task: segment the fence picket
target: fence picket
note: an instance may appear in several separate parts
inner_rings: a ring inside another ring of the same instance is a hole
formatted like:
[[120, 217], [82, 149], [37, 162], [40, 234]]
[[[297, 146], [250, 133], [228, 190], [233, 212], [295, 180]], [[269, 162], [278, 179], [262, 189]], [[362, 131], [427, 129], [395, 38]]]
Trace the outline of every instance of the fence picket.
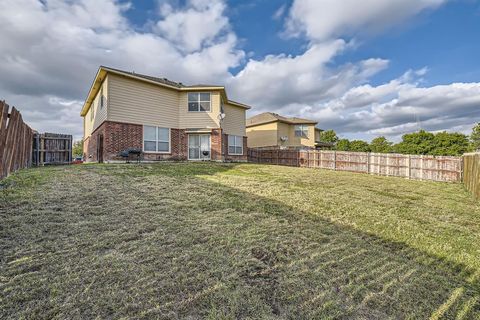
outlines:
[[[249, 149], [249, 160], [259, 163], [267, 163], [302, 167], [319, 168], [342, 171], [358, 172], [389, 176], [404, 177], [410, 179], [457, 182], [462, 182], [462, 158], [458, 157], [426, 156], [356, 152], [306, 150], [298, 151], [287, 150]], [[275, 161], [275, 159], [284, 159], [281, 161]], [[274, 158], [273, 151], [276, 157]]]
[[468, 190], [473, 194], [476, 199], [480, 199], [480, 153], [469, 153], [464, 155], [463, 160], [463, 179], [465, 187]]

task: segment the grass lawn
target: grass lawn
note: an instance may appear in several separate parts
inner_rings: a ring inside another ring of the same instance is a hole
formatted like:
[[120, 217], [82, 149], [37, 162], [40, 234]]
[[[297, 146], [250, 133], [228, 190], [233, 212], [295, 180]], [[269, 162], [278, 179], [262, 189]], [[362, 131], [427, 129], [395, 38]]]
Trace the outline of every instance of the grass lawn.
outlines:
[[39, 168], [22, 171], [0, 182], [0, 318], [70, 319], [89, 318], [183, 318], [234, 319], [238, 318], [395, 319], [478, 319], [480, 315], [480, 205], [458, 184], [436, 183], [331, 171], [247, 164], [185, 163], [164, 163], [149, 165], [90, 165]]

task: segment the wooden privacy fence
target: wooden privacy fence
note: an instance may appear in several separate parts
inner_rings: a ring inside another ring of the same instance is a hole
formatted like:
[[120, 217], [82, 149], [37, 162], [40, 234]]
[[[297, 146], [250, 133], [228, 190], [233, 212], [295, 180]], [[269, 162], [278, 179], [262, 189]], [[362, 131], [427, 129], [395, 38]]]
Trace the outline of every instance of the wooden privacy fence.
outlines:
[[343, 171], [357, 172], [380, 175], [400, 177], [411, 179], [451, 182], [462, 182], [462, 157], [391, 154], [335, 151], [315, 150], [307, 150], [303, 151], [293, 150], [265, 150], [249, 149], [248, 154], [248, 158], [250, 162], [302, 167], [318, 168]]
[[463, 165], [464, 171], [464, 177], [463, 181], [466, 188], [473, 194], [476, 199], [480, 199], [480, 153], [469, 153], [464, 155], [463, 159], [464, 163]]
[[13, 107], [9, 114], [9, 106], [4, 101], [0, 101], [0, 179], [4, 178], [10, 173], [32, 165], [32, 152], [33, 130], [27, 125], [23, 121], [21, 114]]
[[34, 165], [64, 164], [69, 164], [72, 160], [72, 142], [73, 138], [72, 135], [49, 133], [40, 134], [36, 132], [33, 142], [33, 159]]

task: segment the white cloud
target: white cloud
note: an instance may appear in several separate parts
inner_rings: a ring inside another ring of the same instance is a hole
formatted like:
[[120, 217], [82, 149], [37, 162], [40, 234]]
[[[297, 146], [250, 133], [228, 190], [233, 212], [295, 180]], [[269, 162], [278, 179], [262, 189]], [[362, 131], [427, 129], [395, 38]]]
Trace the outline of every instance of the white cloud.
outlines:
[[174, 12], [167, 17], [158, 17], [167, 31], [176, 27], [180, 30], [177, 38], [168, 32], [159, 34], [153, 31], [138, 32], [129, 22], [124, 15], [130, 4], [121, 4], [114, 0], [92, 0], [70, 1], [50, 0], [42, 2], [35, 0], [5, 0], [0, 2], [0, 18], [2, 25], [0, 32], [0, 97], [19, 107], [27, 121], [40, 131], [66, 131], [65, 124], [75, 124], [68, 127], [68, 131], [79, 137], [82, 133], [82, 125], [79, 113], [81, 104], [64, 105], [60, 101], [81, 101], [85, 97], [98, 66], [105, 65], [169, 78], [186, 82], [218, 82], [229, 76], [228, 68], [237, 66], [244, 57], [244, 51], [237, 49], [237, 36], [230, 30], [228, 20], [223, 14], [225, 6], [222, 1], [191, 0], [183, 8], [173, 8]]
[[315, 103], [322, 100], [334, 98], [342, 94], [352, 86], [364, 82], [372, 75], [387, 67], [388, 61], [381, 59], [370, 59], [334, 68], [328, 66], [329, 62], [346, 48], [347, 44], [342, 40], [336, 40], [313, 45], [304, 53], [298, 56], [276, 55], [267, 56], [262, 61], [250, 60], [243, 69], [236, 76], [231, 78], [228, 83], [232, 96], [253, 105], [257, 108], [256, 112], [263, 110], [272, 110], [287, 109], [290, 105]]
[[304, 109], [303, 116], [315, 118], [326, 128], [332, 128], [344, 133], [358, 133], [367, 134], [371, 136], [384, 135], [397, 139], [403, 134], [421, 129], [434, 131], [459, 129], [466, 133], [471, 130], [473, 119], [480, 117], [480, 83], [455, 83], [447, 85], [439, 85], [431, 87], [420, 87], [416, 78], [412, 78], [412, 74], [421, 75], [425, 71], [419, 72], [411, 71], [391, 82], [374, 87], [370, 85], [357, 86], [352, 88], [339, 98], [320, 103], [308, 109]]
[[173, 9], [170, 4], [163, 4], [161, 11], [164, 15], [163, 19], [157, 22], [154, 29], [157, 33], [174, 44], [183, 52], [192, 52], [200, 50], [206, 45], [211, 45], [217, 40], [223, 31], [228, 32], [229, 26], [228, 18], [224, 16], [224, 11], [226, 7], [223, 1], [215, 0], [208, 1], [202, 0], [190, 0], [186, 8]]
[[[392, 81], [375, 86], [368, 83], [371, 77], [389, 66], [389, 60], [375, 57], [339, 65], [332, 62], [346, 50], [356, 50], [356, 39], [347, 42], [339, 37], [356, 35], [364, 31], [379, 31], [426, 9], [438, 7], [443, 0], [364, 1], [360, 7], [357, 1], [349, 0], [341, 12], [336, 1], [315, 1], [295, 0], [289, 12], [287, 30], [292, 35], [306, 34], [309, 42], [304, 52], [295, 56], [286, 54], [270, 55], [263, 58], [244, 61], [246, 54], [239, 47], [239, 42], [226, 15], [226, 1], [190, 0], [181, 6], [179, 1], [163, 1], [159, 9], [159, 16], [139, 31], [124, 16], [130, 5], [111, 0], [96, 1], [92, 0], [70, 1], [50, 0], [42, 2], [34, 0], [2, 0], [0, 4], [0, 52], [0, 97], [19, 107], [28, 123], [40, 131], [69, 132], [79, 137], [83, 134], [79, 111], [98, 66], [105, 65], [168, 78], [186, 83], [201, 83], [226, 84], [231, 97], [254, 106], [251, 114], [263, 111], [276, 111], [292, 116], [302, 116], [317, 119], [321, 127], [356, 136], [384, 134], [393, 137], [418, 127], [417, 117], [425, 129], [438, 130], [453, 128], [465, 129], [474, 117], [479, 117], [480, 95], [478, 83], [424, 87], [423, 77], [427, 75], [428, 69], [413, 70]], [[234, 76], [228, 71], [240, 65], [242, 70]], [[279, 8], [278, 15], [285, 14], [285, 8]]]
[[353, 36], [364, 33], [369, 33], [383, 31], [387, 28], [391, 27], [413, 16], [426, 9], [436, 8], [447, 0], [365, 0], [361, 1], [355, 0], [295, 0], [290, 10], [289, 17], [286, 23], [287, 28], [286, 33], [291, 36], [298, 36], [305, 34], [309, 39], [322, 41], [338, 37]]
[[287, 9], [287, 5], [285, 4], [283, 4], [275, 11], [272, 17], [274, 20], [278, 20], [282, 19]]

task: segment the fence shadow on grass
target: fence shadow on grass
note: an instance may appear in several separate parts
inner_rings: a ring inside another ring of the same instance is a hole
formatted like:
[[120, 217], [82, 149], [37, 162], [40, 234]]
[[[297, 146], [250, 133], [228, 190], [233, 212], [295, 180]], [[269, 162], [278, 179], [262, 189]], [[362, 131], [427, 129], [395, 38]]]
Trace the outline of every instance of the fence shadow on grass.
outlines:
[[[229, 187], [205, 178], [212, 175], [227, 174], [236, 165], [211, 165], [163, 164], [135, 166], [86, 166], [79, 168], [51, 169], [59, 174], [48, 187], [54, 192], [42, 193], [43, 199], [37, 204], [26, 201], [16, 204], [8, 215], [2, 214], [2, 224], [8, 225], [1, 242], [7, 257], [1, 268], [6, 295], [1, 304], [4, 315], [13, 317], [39, 315], [65, 317], [80, 316], [155, 318], [217, 318], [221, 317], [242, 318], [324, 318], [446, 318], [471, 319], [480, 314], [480, 289], [478, 275], [459, 264], [450, 263], [406, 246], [339, 225], [276, 201]], [[18, 261], [22, 252], [33, 258]]]

